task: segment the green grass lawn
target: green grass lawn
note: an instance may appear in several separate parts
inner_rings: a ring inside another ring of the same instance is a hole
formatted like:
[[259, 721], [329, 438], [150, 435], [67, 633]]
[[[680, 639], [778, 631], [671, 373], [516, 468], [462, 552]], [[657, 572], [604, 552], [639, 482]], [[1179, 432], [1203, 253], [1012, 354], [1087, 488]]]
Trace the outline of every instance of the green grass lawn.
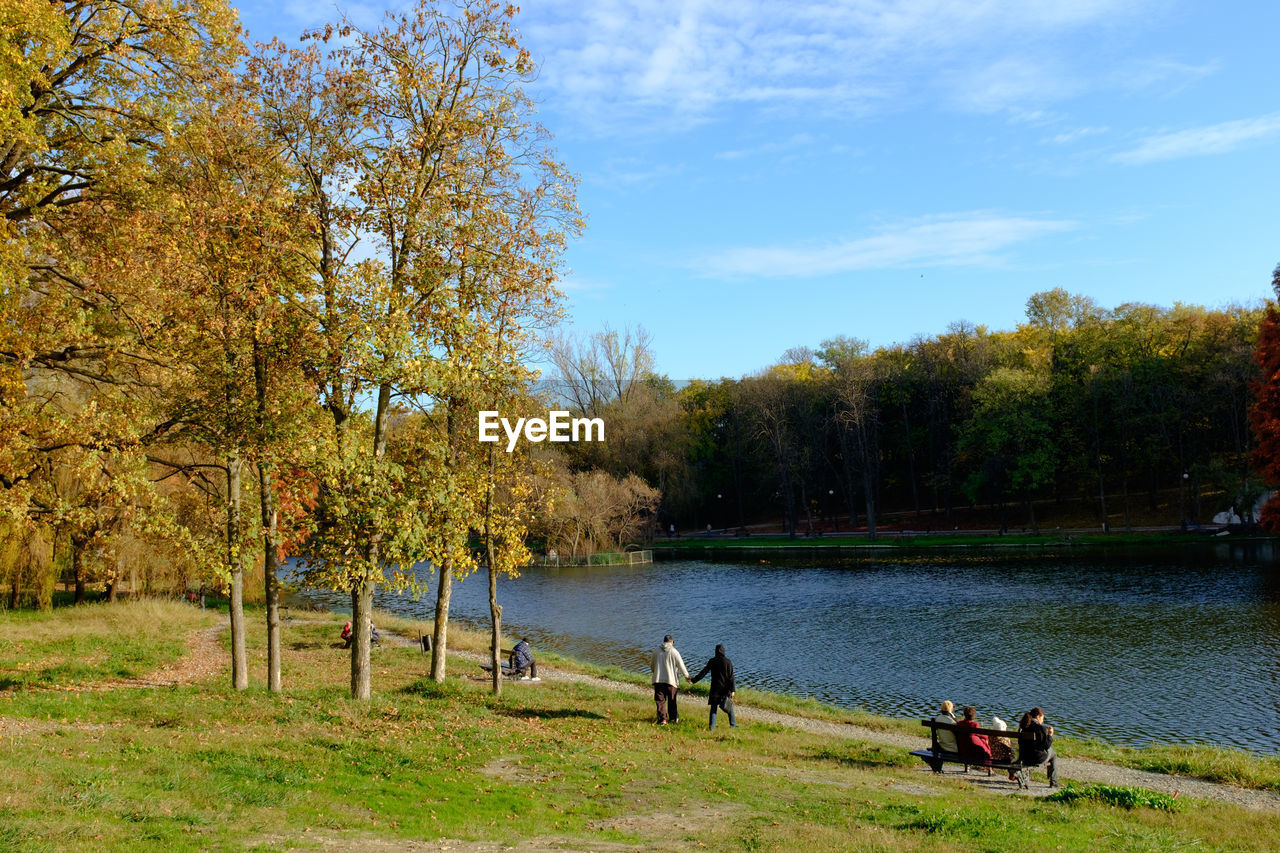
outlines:
[[[1000, 795], [952, 778], [936, 778], [902, 750], [817, 736], [744, 718], [742, 727], [708, 732], [691, 718], [678, 726], [654, 727], [650, 700], [587, 683], [508, 684], [501, 699], [491, 697], [474, 664], [457, 660], [443, 686], [425, 679], [427, 659], [415, 649], [385, 646], [374, 651], [374, 700], [365, 706], [345, 699], [349, 657], [332, 646], [340, 619], [316, 624], [286, 624], [284, 644], [285, 695], [270, 695], [259, 684], [239, 695], [227, 688], [228, 677], [174, 688], [88, 691], [11, 688], [0, 693], [0, 850], [343, 848], [389, 850], [406, 841], [451, 840], [454, 851], [480, 841], [515, 845], [524, 840], [579, 850], [1072, 850], [1269, 849], [1280, 832], [1280, 816], [1181, 799], [1172, 810], [1134, 790], [1080, 792], [1059, 802]], [[46, 616], [43, 645], [26, 645], [21, 654], [59, 656], [57, 623], [74, 636], [81, 608]], [[202, 624], [198, 609], [155, 615], [177, 636]], [[132, 636], [158, 660], [166, 658], [167, 640], [152, 629]], [[260, 666], [262, 629], [251, 623], [251, 654]], [[6, 633], [32, 618], [0, 616]], [[480, 643], [479, 635], [450, 632], [461, 646]], [[44, 668], [33, 656], [25, 669]]]
[[75, 608], [58, 608], [51, 612], [11, 611], [0, 614], [0, 691], [17, 687], [65, 687], [112, 678], [132, 678], [153, 671], [183, 655], [185, 635], [192, 628], [216, 624], [214, 616], [184, 603], [154, 600], [86, 604]]

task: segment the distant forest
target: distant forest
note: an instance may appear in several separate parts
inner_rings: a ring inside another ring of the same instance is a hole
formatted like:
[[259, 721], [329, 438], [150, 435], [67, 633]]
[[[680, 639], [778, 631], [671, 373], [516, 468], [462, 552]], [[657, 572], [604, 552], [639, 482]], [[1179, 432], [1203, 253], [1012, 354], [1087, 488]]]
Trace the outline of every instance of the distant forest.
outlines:
[[640, 477], [661, 492], [656, 528], [733, 533], [768, 527], [800, 535], [840, 530], [989, 528], [1038, 530], [1041, 525], [1109, 527], [1208, 523], [1214, 514], [1235, 505], [1246, 520], [1265, 486], [1251, 469], [1250, 405], [1258, 369], [1253, 358], [1264, 307], [1162, 307], [1132, 303], [1107, 310], [1089, 298], [1054, 289], [1028, 299], [1025, 323], [1008, 332], [958, 322], [939, 334], [876, 350], [857, 338], [843, 337], [788, 351], [778, 363], [754, 376], [677, 386], [652, 372], [653, 354], [644, 330], [600, 333], [585, 341], [557, 340], [550, 351], [575, 410], [606, 419], [607, 443], [568, 445], [569, 467]]

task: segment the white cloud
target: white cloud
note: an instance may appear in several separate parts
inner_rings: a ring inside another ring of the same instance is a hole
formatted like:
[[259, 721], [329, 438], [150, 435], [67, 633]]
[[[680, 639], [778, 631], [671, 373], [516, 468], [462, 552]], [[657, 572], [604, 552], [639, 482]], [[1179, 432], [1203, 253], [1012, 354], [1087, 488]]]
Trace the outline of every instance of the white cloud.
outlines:
[[1115, 155], [1113, 159], [1118, 162], [1137, 165], [1196, 156], [1227, 153], [1253, 143], [1261, 142], [1280, 134], [1280, 112], [1258, 117], [1225, 122], [1213, 125], [1148, 136], [1132, 149]]
[[955, 89], [954, 100], [962, 108], [981, 113], [993, 113], [1005, 110], [1014, 110], [1018, 115], [1035, 119], [1040, 117], [1038, 111], [1029, 110], [1027, 106], [1070, 97], [1082, 91], [1084, 83], [1059, 64], [1047, 58], [1006, 57], [958, 78], [953, 84]]
[[1104, 134], [1109, 131], [1109, 127], [1082, 127], [1059, 133], [1051, 137], [1044, 138], [1040, 142], [1061, 145], [1070, 144], [1089, 137]]
[[699, 260], [696, 265], [706, 278], [785, 278], [819, 276], [873, 269], [932, 266], [970, 266], [999, 263], [1001, 253], [1016, 245], [1050, 234], [1074, 229], [1076, 224], [1067, 220], [998, 215], [990, 212], [973, 212], [923, 218], [880, 230], [875, 234], [823, 245], [770, 247], [740, 247], [714, 253]]
[[[554, 105], [598, 130], [633, 131], [639, 118], [646, 123], [693, 124], [734, 103], [845, 114], [859, 112], [937, 89], [951, 102], [982, 111], [998, 110], [1013, 100], [1021, 111], [1076, 92], [1082, 84], [1038, 49], [1041, 41], [1121, 18], [1130, 18], [1151, 0], [992, 0], [965, 3], [948, 0], [742, 0], [730, 4], [694, 0], [543, 0], [526, 5], [519, 22], [526, 43], [541, 62], [541, 86], [554, 95]], [[973, 92], [956, 95], [955, 84], [974, 79]]]
[[1126, 63], [1113, 76], [1113, 81], [1118, 87], [1135, 92], [1146, 92], [1157, 88], [1165, 96], [1175, 94], [1193, 83], [1218, 72], [1220, 67], [1216, 61], [1195, 65], [1167, 59], [1144, 59]]
[[718, 152], [714, 155], [714, 159], [725, 160], [735, 160], [784, 152], [792, 153], [799, 149], [813, 144], [814, 138], [808, 133], [797, 133], [787, 139], [769, 142], [746, 148], [729, 150]]

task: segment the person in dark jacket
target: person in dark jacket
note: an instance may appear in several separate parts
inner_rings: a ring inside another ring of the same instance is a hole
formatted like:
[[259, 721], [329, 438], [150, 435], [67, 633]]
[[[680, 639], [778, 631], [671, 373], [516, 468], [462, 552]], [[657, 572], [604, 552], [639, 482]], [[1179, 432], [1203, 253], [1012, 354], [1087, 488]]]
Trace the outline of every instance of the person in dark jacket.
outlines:
[[509, 666], [511, 677], [523, 680], [541, 680], [537, 677], [536, 664], [532, 656], [530, 645], [527, 638], [522, 638], [515, 646], [509, 658]]
[[710, 711], [709, 716], [709, 728], [714, 730], [716, 723], [717, 709], [726, 709], [731, 727], [737, 727], [732, 700], [736, 692], [736, 688], [732, 662], [726, 656], [723, 645], [716, 645], [714, 656], [690, 682], [696, 683], [709, 672], [711, 677], [709, 700]]
[[1029, 768], [1047, 765], [1050, 788], [1057, 787], [1056, 755], [1052, 747], [1054, 730], [1052, 726], [1044, 726], [1044, 711], [1036, 706], [1024, 716], [1019, 732], [1020, 760], [1022, 767], [1020, 785], [1029, 786]]

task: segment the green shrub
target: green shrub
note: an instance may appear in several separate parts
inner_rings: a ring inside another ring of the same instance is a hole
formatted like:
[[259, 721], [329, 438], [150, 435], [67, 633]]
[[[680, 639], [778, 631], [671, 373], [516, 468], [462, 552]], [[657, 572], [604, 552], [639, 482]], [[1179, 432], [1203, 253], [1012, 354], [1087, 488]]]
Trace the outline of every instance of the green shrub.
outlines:
[[1069, 782], [1061, 791], [1046, 797], [1045, 801], [1065, 803], [1072, 803], [1080, 801], [1091, 801], [1127, 809], [1142, 807], [1170, 811], [1176, 810], [1179, 805], [1175, 796], [1136, 787], [1099, 784], [1079, 786]]

